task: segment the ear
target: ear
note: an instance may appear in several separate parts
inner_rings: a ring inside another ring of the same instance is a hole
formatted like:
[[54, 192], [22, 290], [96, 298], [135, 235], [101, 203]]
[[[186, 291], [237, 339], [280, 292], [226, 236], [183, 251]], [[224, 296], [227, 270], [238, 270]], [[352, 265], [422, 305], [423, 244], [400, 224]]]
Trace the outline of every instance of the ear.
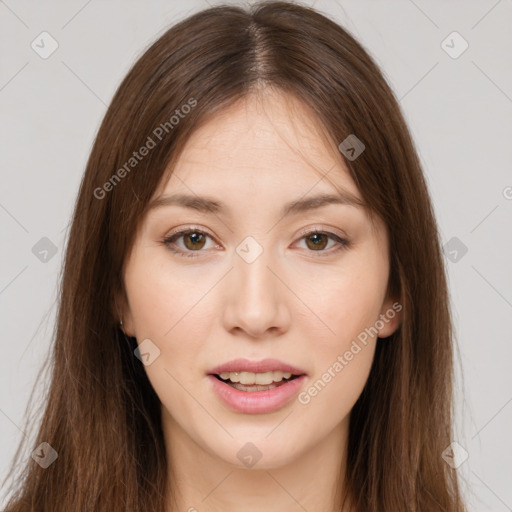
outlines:
[[393, 297], [389, 297], [383, 303], [379, 318], [375, 324], [379, 331], [378, 338], [386, 338], [392, 335], [399, 327], [402, 321], [403, 311], [403, 307], [401, 303]]
[[130, 308], [129, 304], [128, 299], [123, 289], [115, 295], [115, 317], [120, 329], [129, 337], [134, 337], [134, 333], [133, 318]]

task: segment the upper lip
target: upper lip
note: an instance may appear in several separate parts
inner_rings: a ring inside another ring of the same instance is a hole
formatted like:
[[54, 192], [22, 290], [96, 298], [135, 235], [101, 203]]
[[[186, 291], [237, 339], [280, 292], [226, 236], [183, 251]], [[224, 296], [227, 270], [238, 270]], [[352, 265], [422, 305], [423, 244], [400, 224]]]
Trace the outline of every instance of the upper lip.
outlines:
[[263, 373], [271, 371], [279, 371], [291, 373], [295, 375], [302, 375], [307, 373], [303, 370], [276, 359], [265, 359], [258, 361], [253, 361], [242, 358], [238, 358], [217, 366], [209, 371], [209, 374], [213, 375], [225, 372], [242, 372]]

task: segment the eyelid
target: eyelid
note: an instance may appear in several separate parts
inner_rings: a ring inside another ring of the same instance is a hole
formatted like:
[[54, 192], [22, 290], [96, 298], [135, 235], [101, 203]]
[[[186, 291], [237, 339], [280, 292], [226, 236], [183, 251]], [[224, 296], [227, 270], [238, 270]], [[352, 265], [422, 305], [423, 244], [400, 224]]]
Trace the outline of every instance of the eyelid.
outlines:
[[349, 239], [347, 234], [342, 231], [338, 233], [333, 232], [335, 228], [325, 225], [320, 224], [313, 227], [308, 227], [302, 228], [299, 232], [299, 236], [302, 237], [312, 234], [317, 233], [331, 235], [331, 234], [341, 239], [345, 239], [348, 243]]
[[[205, 234], [209, 236], [218, 243], [214, 235], [212, 234], [206, 229], [200, 226], [192, 225], [184, 227], [178, 227], [174, 229], [163, 238], [167, 239], [171, 237], [176, 234], [182, 234], [190, 232], [199, 232]], [[303, 228], [299, 231], [298, 236], [302, 237], [314, 233], [322, 233], [331, 234], [329, 230], [336, 229], [331, 227], [323, 225], [316, 225], [313, 227], [307, 227]], [[339, 233], [332, 233], [332, 234], [337, 236], [348, 241], [348, 235], [343, 232]]]
[[330, 230], [335, 230], [327, 226], [322, 226], [320, 227], [317, 226], [313, 227], [308, 227], [301, 229], [297, 243], [314, 234], [322, 234], [327, 236], [331, 240], [335, 242], [335, 245], [326, 250], [320, 250], [316, 251], [312, 250], [304, 250], [310, 255], [315, 255], [312, 257], [316, 258], [329, 257], [345, 249], [345, 250], [351, 247], [352, 243], [348, 236], [343, 231], [343, 234], [338, 234]]
[[[313, 234], [323, 234], [335, 242], [336, 246], [326, 250], [313, 251], [315, 250], [306, 251], [314, 254], [318, 257], [328, 256], [342, 249], [347, 248], [352, 244], [345, 233], [341, 234], [337, 234], [328, 230], [335, 229], [330, 227], [321, 225], [317, 226], [302, 228], [298, 234], [298, 238], [295, 243], [300, 241], [306, 237]], [[198, 226], [191, 225], [186, 227], [180, 227], [176, 228], [166, 235], [162, 241], [165, 246], [173, 252], [185, 257], [195, 257], [199, 256], [201, 252], [206, 252], [202, 250], [193, 251], [189, 250], [177, 249], [172, 247], [173, 238], [177, 239], [190, 233], [199, 233], [211, 238], [218, 246], [219, 244], [215, 237], [205, 229]]]
[[167, 235], [163, 238], [162, 242], [168, 249], [174, 253], [184, 257], [193, 258], [199, 256], [201, 252], [206, 252], [202, 250], [194, 251], [186, 250], [179, 248], [174, 248], [171, 244], [175, 241], [172, 239], [178, 239], [190, 233], [199, 233], [204, 235], [210, 238], [218, 245], [216, 238], [204, 228], [197, 226], [192, 225], [185, 227], [179, 227], [174, 229]]
[[197, 232], [205, 234], [209, 236], [213, 239], [216, 240], [214, 236], [206, 229], [200, 226], [193, 225], [189, 225], [184, 227], [177, 227], [167, 234], [164, 238], [167, 239], [177, 234], [185, 234], [191, 232]]

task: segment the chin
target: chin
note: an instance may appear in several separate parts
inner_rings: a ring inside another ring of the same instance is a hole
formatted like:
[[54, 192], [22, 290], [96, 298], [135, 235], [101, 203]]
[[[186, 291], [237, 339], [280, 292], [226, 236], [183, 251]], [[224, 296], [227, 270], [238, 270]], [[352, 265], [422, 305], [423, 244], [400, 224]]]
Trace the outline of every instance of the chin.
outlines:
[[269, 434], [279, 423], [275, 423], [271, 428], [264, 428], [260, 434], [256, 435], [253, 427], [245, 434], [242, 432], [235, 433], [231, 430], [234, 435], [234, 439], [229, 439], [225, 445], [221, 446], [217, 443], [214, 443], [212, 453], [229, 464], [239, 469], [277, 469], [293, 463], [303, 450], [299, 445], [300, 438], [289, 435], [284, 429], [280, 436], [277, 432]]

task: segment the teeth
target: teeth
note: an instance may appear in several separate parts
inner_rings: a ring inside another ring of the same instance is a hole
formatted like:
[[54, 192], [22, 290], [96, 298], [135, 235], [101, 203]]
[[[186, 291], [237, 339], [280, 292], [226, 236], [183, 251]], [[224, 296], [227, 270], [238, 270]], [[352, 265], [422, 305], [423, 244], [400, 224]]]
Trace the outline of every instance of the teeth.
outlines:
[[242, 372], [224, 372], [220, 374], [221, 379], [225, 380], [229, 380], [234, 383], [240, 383], [244, 385], [251, 385], [255, 384], [260, 385], [268, 385], [274, 382], [279, 382], [285, 379], [289, 379], [292, 375], [292, 373], [279, 371], [270, 371], [264, 373]]

